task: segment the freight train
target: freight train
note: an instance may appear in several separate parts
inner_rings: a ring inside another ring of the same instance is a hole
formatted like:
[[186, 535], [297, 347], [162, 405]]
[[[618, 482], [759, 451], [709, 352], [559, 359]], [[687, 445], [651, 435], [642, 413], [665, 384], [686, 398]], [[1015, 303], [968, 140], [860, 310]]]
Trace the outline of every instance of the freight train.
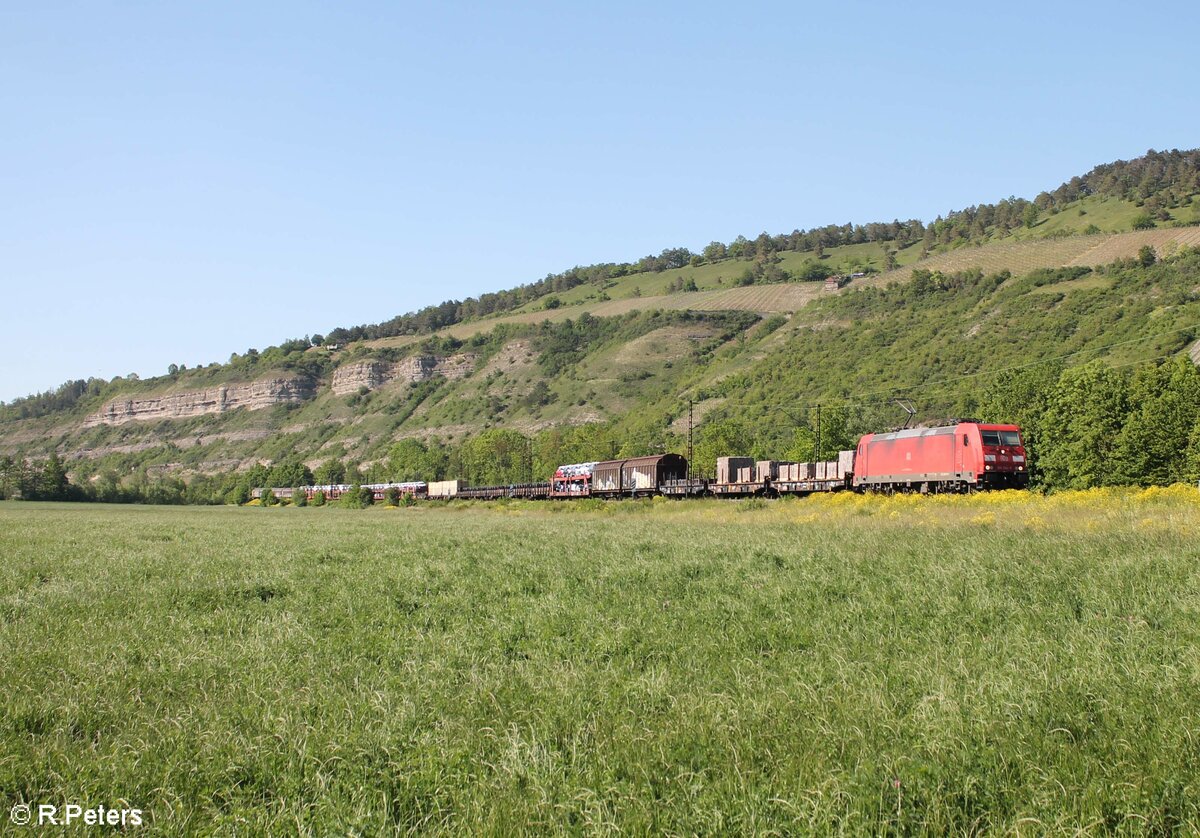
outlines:
[[[418, 499], [494, 499], [507, 498], [552, 499], [721, 496], [734, 497], [796, 495], [847, 490], [855, 491], [940, 493], [1027, 487], [1029, 476], [1024, 442], [1019, 426], [965, 420], [942, 426], [915, 428], [863, 436], [854, 450], [841, 451], [836, 461], [800, 463], [732, 456], [718, 457], [716, 479], [692, 476], [687, 459], [675, 453], [616, 460], [561, 465], [549, 481], [491, 486], [468, 486], [459, 480], [363, 484], [380, 501], [392, 490]], [[320, 490], [331, 501], [352, 489], [348, 484], [301, 487], [310, 499]], [[285, 487], [271, 490], [277, 497], [290, 498], [295, 490]], [[254, 489], [253, 497], [260, 497], [264, 489]]]

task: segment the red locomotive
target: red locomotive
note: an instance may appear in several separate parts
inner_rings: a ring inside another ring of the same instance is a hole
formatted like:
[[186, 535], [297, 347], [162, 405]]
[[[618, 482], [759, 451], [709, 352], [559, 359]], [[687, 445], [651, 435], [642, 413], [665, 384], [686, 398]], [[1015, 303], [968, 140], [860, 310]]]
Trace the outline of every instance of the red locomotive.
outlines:
[[916, 428], [881, 434], [868, 434], [862, 437], [855, 452], [853, 486], [860, 490], [890, 491], [901, 490], [938, 491], [964, 491], [975, 489], [1024, 488], [1028, 483], [1026, 454], [1019, 427], [1015, 425], [961, 422], [944, 427]]

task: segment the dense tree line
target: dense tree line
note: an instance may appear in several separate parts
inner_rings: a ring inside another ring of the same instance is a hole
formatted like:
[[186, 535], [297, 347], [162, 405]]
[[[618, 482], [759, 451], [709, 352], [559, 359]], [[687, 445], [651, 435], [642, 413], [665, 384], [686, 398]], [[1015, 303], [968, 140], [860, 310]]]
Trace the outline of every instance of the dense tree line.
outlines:
[[1086, 175], [1073, 178], [1053, 191], [1039, 194], [1034, 203], [1041, 209], [1060, 209], [1067, 204], [1091, 195], [1106, 196], [1128, 201], [1150, 202], [1153, 198], [1156, 206], [1176, 207], [1188, 201], [1194, 195], [1200, 192], [1200, 149], [1185, 151], [1157, 151], [1150, 149], [1144, 156], [1128, 161], [1118, 161], [1097, 166]]
[[88, 378], [66, 382], [53, 390], [35, 394], [14, 400], [9, 404], [0, 403], [0, 421], [10, 421], [41, 417], [52, 413], [70, 410], [79, 402], [99, 395], [109, 382], [100, 378]]
[[71, 500], [84, 499], [83, 494], [69, 482], [67, 468], [57, 454], [53, 454], [44, 461], [29, 461], [8, 456], [0, 457], [0, 500], [11, 499], [42, 500]]
[[1050, 365], [1002, 374], [981, 405], [982, 418], [1017, 422], [1025, 430], [1035, 481], [1046, 488], [1085, 488], [1110, 485], [1163, 485], [1200, 480], [1200, 370], [1184, 355], [1163, 362], [1116, 369], [1099, 361], [1065, 369]]
[[993, 204], [983, 204], [950, 213], [931, 222], [922, 235], [925, 249], [969, 241], [978, 241], [990, 235], [1009, 232], [1023, 226], [1032, 227], [1043, 213], [1059, 211], [1069, 204], [1091, 195], [1135, 202], [1147, 211], [1133, 224], [1137, 228], [1147, 228], [1170, 218], [1168, 210], [1189, 202], [1200, 190], [1200, 150], [1158, 152], [1151, 149], [1142, 157], [1129, 161], [1118, 161], [1098, 166], [1085, 175], [1075, 177], [1051, 191], [1042, 192], [1032, 201], [1011, 197]]

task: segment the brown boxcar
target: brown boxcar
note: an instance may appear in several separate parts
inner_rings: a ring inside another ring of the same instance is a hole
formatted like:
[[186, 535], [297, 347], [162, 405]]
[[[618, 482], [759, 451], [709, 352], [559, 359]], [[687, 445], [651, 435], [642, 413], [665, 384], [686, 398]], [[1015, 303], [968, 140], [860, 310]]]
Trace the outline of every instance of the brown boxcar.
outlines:
[[687, 479], [687, 459], [677, 454], [658, 455], [596, 463], [593, 471], [591, 495], [604, 497], [631, 496], [657, 495], [663, 482]]

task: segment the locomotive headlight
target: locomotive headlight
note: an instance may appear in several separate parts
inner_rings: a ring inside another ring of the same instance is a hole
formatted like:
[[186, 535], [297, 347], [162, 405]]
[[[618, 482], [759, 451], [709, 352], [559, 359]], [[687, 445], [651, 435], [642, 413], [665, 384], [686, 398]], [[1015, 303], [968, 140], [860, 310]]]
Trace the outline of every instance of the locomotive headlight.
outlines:
[[989, 464], [987, 465], [985, 465], [985, 470], [992, 470], [993, 466]]

